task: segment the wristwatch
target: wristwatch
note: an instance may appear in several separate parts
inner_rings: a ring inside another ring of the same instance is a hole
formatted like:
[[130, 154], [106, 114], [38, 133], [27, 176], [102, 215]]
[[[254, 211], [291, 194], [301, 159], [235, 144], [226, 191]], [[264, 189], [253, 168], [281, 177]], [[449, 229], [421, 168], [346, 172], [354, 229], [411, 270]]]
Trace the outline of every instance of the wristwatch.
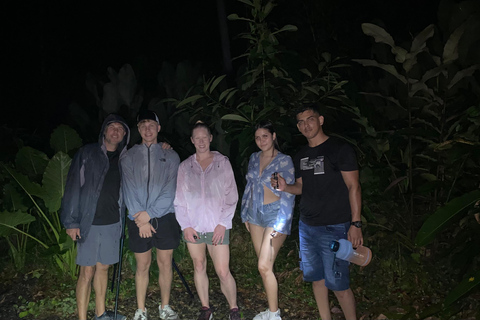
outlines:
[[362, 226], [362, 221], [352, 221], [351, 224], [352, 225], [358, 228], [361, 228]]

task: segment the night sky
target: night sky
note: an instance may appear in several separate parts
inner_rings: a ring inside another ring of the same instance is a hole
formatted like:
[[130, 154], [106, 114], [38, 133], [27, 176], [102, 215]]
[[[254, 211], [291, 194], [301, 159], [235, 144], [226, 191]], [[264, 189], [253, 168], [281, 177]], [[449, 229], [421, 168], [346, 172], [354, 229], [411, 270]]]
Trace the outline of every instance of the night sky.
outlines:
[[[181, 0], [169, 1], [26, 1], [4, 1], [2, 10], [5, 51], [4, 66], [7, 71], [7, 85], [4, 90], [2, 125], [11, 128], [22, 128], [30, 132], [50, 131], [68, 116], [68, 105], [85, 92], [85, 77], [87, 73], [106, 74], [107, 67], [113, 67], [117, 70], [124, 64], [143, 59], [150, 67], [158, 69], [163, 61], [174, 63], [185, 60], [202, 63], [204, 70], [212, 74], [222, 74], [222, 57], [216, 0], [192, 1]], [[335, 37], [347, 44], [352, 41], [349, 37], [355, 36], [360, 45], [345, 49], [348, 54], [358, 54], [350, 51], [369, 45], [369, 40], [361, 34], [360, 23], [367, 22], [383, 21], [392, 32], [408, 36], [412, 32], [417, 32], [435, 20], [436, 10], [439, 0], [399, 1], [368, 0], [362, 1], [345, 0], [336, 2], [320, 1], [314, 5], [325, 7], [319, 15], [322, 22], [337, 33]], [[282, 0], [272, 14], [272, 20], [281, 25], [290, 23], [306, 29], [302, 22], [306, 1]], [[244, 52], [245, 44], [233, 38], [245, 26], [238, 22], [228, 22], [233, 57]], [[294, 46], [293, 50], [308, 51], [309, 43], [308, 37], [298, 34], [285, 41], [286, 45]], [[245, 14], [245, 5], [233, 0], [224, 0], [227, 15], [231, 13]]]

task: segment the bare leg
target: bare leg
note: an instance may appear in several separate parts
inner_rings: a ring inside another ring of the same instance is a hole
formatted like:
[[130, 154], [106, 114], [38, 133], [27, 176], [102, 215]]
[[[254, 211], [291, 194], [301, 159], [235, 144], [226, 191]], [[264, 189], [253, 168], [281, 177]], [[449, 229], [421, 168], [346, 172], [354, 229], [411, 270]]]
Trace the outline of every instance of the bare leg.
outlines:
[[313, 289], [314, 294], [318, 309], [322, 320], [332, 320], [331, 316], [328, 295], [328, 289], [325, 285], [325, 280], [321, 280], [319, 281], [315, 281], [312, 283]]
[[95, 308], [97, 316], [101, 316], [105, 311], [105, 306], [106, 292], [108, 281], [108, 271], [109, 265], [105, 265], [98, 262], [96, 264], [96, 269], [94, 278], [93, 283], [95, 294]]
[[145, 304], [147, 289], [149, 281], [149, 270], [151, 262], [151, 249], [146, 252], [140, 253], [135, 253], [136, 262], [137, 264], [135, 278], [135, 282], [137, 299], [137, 303], [138, 309], [145, 310]]
[[208, 295], [209, 282], [208, 277], [206, 271], [207, 264], [206, 253], [206, 244], [204, 243], [199, 244], [187, 243], [187, 246], [194, 265], [194, 280], [197, 293], [201, 302], [203, 307], [209, 307], [209, 293]]
[[354, 295], [351, 289], [349, 287], [349, 289], [342, 291], [334, 291], [335, 294], [339, 302], [343, 312], [346, 320], [356, 320], [356, 307]]
[[220, 280], [221, 289], [227, 300], [231, 309], [238, 308], [237, 301], [237, 292], [236, 283], [233, 277], [230, 272], [229, 267], [229, 262], [230, 254], [228, 245], [207, 245], [208, 250], [211, 257], [217, 274]]
[[157, 262], [159, 269], [159, 277], [158, 281], [161, 292], [161, 308], [163, 309], [165, 305], [169, 304], [170, 295], [173, 276], [172, 265], [173, 249], [168, 250], [164, 250], [156, 249], [156, 256]]
[[273, 271], [273, 266], [279, 251], [287, 236], [279, 233], [274, 239], [270, 235], [273, 231], [272, 227], [264, 228], [250, 223], [250, 231], [252, 239], [258, 258], [258, 269], [263, 281], [264, 287], [266, 292], [269, 309], [272, 313], [278, 311], [278, 285], [277, 280]]
[[79, 277], [77, 282], [76, 291], [77, 304], [78, 314], [80, 320], [87, 320], [87, 314], [88, 306], [91, 290], [91, 284], [95, 271], [95, 266], [80, 266], [80, 270]]

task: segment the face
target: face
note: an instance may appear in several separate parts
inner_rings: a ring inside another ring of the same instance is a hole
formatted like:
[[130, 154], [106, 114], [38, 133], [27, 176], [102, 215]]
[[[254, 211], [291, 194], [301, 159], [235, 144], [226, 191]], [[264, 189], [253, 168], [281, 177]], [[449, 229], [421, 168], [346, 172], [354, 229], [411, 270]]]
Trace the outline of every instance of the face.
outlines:
[[142, 138], [142, 143], [145, 144], [150, 145], [154, 143], [157, 143], [157, 138], [159, 130], [160, 132], [161, 127], [156, 121], [150, 120], [146, 120], [141, 122], [138, 124], [138, 129], [140, 134]]
[[200, 127], [195, 129], [194, 128], [192, 135], [191, 140], [195, 147], [197, 153], [209, 152], [210, 151], [209, 147], [213, 137], [208, 131], [207, 129]]
[[297, 126], [300, 132], [308, 139], [314, 138], [319, 135], [322, 131], [322, 126], [324, 121], [324, 117], [319, 115], [311, 110], [307, 110], [297, 115]]
[[256, 130], [255, 135], [255, 141], [258, 147], [263, 151], [268, 151], [274, 148], [274, 141], [276, 138], [276, 133], [271, 134], [269, 130], [262, 128], [260, 128]]
[[111, 123], [106, 127], [104, 136], [104, 140], [107, 146], [108, 147], [112, 147], [116, 148], [118, 145], [123, 139], [126, 133], [125, 130], [124, 126], [120, 123], [114, 122], [115, 123]]

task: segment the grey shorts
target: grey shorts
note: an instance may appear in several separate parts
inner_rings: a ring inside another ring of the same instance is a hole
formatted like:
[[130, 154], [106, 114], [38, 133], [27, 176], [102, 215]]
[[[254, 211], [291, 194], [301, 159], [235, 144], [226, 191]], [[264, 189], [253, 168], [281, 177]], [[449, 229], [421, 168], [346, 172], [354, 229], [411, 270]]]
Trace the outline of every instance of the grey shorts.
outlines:
[[250, 212], [248, 214], [248, 222], [259, 226], [265, 228], [270, 227], [274, 227], [277, 219], [278, 212], [280, 209], [280, 200], [276, 201], [262, 206], [261, 209], [254, 213]]
[[[213, 232], [202, 233], [198, 232], [197, 233], [199, 237], [196, 241], [197, 242], [193, 242], [187, 241], [184, 237], [183, 233], [182, 231], [182, 236], [184, 241], [188, 243], [192, 243], [197, 244], [205, 243], [211, 245], [213, 244], [212, 240], [213, 236]], [[224, 238], [222, 243], [219, 243], [219, 245], [229, 245], [229, 239], [230, 229], [226, 229], [225, 232]]]
[[111, 265], [117, 263], [119, 260], [119, 254], [120, 238], [116, 236], [120, 227], [120, 222], [108, 225], [92, 225], [88, 234], [84, 242], [77, 243], [77, 251], [76, 264], [83, 266], [95, 266], [97, 262], [106, 265]]

